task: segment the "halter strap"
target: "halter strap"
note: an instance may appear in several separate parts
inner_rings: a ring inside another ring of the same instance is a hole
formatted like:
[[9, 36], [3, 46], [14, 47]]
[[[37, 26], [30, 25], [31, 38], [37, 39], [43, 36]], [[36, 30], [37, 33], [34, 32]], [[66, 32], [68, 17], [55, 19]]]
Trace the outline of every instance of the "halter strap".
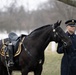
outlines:
[[[58, 34], [59, 38], [61, 37], [59, 36], [57, 31], [56, 33], [56, 28], [55, 30], [54, 25], [52, 25], [54, 36], [55, 39]], [[65, 44], [63, 45], [67, 46], [67, 44], [62, 38], [61, 41]]]
[[58, 34], [56, 31], [56, 28], [55, 30], [54, 25], [52, 25], [53, 33], [54, 33], [54, 37], [55, 39]]

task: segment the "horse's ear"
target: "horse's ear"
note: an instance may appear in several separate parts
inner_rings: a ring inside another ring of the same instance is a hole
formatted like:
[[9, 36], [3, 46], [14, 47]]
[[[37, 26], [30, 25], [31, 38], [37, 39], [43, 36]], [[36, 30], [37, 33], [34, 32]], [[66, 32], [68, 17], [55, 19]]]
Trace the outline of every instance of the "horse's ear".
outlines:
[[61, 19], [58, 23], [58, 26], [60, 26], [62, 21]]
[[57, 28], [59, 25], [60, 27], [60, 25], [62, 21], [56, 21], [58, 22], [54, 23], [54, 28]]

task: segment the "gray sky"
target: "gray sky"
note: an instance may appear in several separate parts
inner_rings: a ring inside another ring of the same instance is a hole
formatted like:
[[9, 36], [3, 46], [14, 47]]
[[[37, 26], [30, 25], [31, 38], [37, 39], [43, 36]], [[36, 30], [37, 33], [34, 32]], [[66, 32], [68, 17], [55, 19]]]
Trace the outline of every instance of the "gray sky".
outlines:
[[[45, 2], [49, 1], [47, 0], [16, 0], [17, 2], [17, 6], [21, 6], [22, 4], [26, 9], [27, 7], [28, 4], [29, 6], [29, 10], [36, 9], [39, 4]], [[2, 10], [6, 10], [3, 8], [7, 6], [7, 8], [10, 4], [11, 6], [11, 3], [15, 0], [0, 0], [0, 9]]]

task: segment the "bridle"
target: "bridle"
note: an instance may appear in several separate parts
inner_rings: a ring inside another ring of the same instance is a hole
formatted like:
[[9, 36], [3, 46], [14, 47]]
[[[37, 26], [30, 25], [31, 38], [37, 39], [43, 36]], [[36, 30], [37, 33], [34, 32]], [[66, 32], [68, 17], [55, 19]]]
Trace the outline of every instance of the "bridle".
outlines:
[[62, 39], [61, 38], [58, 32], [56, 32], [56, 29], [59, 27], [55, 28], [54, 25], [52, 25], [52, 27], [54, 35], [54, 39], [56, 39], [58, 35], [59, 39], [61, 39], [61, 40], [66, 47], [67, 45], [67, 43]]
[[54, 25], [52, 25], [53, 33], [54, 33], [54, 37], [55, 39], [58, 35], [58, 32], [56, 32], [56, 27], [55, 29]]

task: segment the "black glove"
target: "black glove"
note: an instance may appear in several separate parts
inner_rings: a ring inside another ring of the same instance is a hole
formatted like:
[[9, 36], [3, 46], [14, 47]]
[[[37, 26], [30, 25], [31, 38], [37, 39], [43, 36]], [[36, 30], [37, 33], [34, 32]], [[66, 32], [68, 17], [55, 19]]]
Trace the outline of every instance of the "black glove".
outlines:
[[62, 48], [63, 52], [63, 53], [67, 53], [68, 48], [69, 50], [69, 45], [68, 47], [67, 43], [64, 42], [61, 48]]
[[65, 41], [63, 44], [63, 48], [66, 49], [67, 47], [67, 43]]

